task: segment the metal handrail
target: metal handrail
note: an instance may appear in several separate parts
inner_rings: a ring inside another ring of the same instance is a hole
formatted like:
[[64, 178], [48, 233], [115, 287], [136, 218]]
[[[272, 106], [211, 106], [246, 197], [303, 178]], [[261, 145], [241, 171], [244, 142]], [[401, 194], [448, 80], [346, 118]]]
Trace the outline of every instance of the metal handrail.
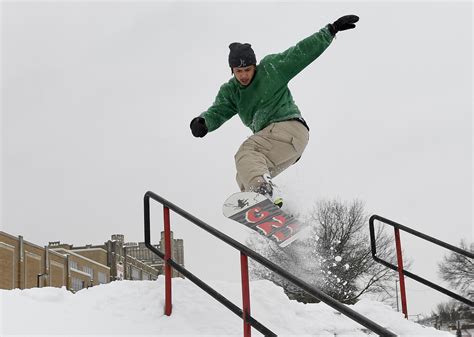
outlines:
[[[370, 235], [372, 256], [374, 260], [395, 271], [399, 272], [400, 282], [401, 288], [403, 284], [403, 290], [401, 289], [402, 304], [403, 311], [406, 317], [408, 316], [406, 305], [406, 296], [404, 286], [404, 275], [440, 292], [453, 298], [470, 306], [474, 306], [474, 302], [462, 296], [429, 281], [419, 276], [408, 271], [403, 268], [401, 247], [399, 231], [403, 231], [447, 249], [463, 255], [474, 260], [474, 254], [470, 252], [442, 241], [388, 219], [378, 215], [372, 215], [369, 220]], [[397, 253], [397, 258], [399, 267], [378, 257], [377, 256], [374, 223], [376, 220], [391, 226], [394, 227]]]
[[[316, 288], [289, 273], [277, 265], [268, 260], [259, 254], [209, 225], [172, 203], [151, 191], [145, 192], [144, 202], [145, 243], [147, 247], [165, 261], [165, 265], [171, 266], [217, 300], [239, 316], [244, 319], [244, 336], [250, 336], [249, 324], [266, 336], [277, 336], [275, 334], [263, 326], [250, 316], [249, 307], [245, 309], [245, 294], [243, 294], [244, 300], [244, 310], [242, 310], [176, 262], [172, 260], [169, 245], [164, 249], [169, 252], [162, 253], [151, 244], [150, 223], [150, 198], [160, 203], [164, 206], [165, 214], [165, 237], [169, 231], [166, 221], [169, 220], [169, 212], [167, 220], [167, 210], [171, 209], [176, 213], [241, 252], [241, 260], [246, 261], [248, 256], [249, 257], [281, 276], [303, 290], [311, 296], [325, 303], [365, 327], [381, 336], [395, 336], [397, 335], [374, 322]], [[168, 302], [166, 311], [171, 315], [171, 303]], [[244, 279], [244, 274], [242, 274], [242, 282]], [[247, 285], [243, 282], [243, 288]], [[171, 277], [170, 272], [167, 277]]]

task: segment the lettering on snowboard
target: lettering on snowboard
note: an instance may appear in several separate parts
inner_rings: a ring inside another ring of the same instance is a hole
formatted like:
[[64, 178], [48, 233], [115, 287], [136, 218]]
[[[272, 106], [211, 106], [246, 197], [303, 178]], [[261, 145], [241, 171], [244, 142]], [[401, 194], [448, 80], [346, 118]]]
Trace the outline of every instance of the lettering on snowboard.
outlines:
[[[257, 231], [268, 238], [278, 243], [281, 243], [293, 235], [293, 233], [298, 231], [300, 226], [292, 216], [286, 216], [280, 209], [275, 209], [275, 205], [269, 200], [265, 200], [250, 208], [234, 215], [230, 218], [241, 223]], [[242, 201], [242, 205], [246, 203]]]

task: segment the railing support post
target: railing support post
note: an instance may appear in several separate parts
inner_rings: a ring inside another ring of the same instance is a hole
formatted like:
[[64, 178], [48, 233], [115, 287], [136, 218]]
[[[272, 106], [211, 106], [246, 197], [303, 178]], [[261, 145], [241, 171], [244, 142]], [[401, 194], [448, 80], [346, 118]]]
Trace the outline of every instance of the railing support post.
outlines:
[[249, 283], [248, 262], [248, 258], [245, 254], [241, 252], [240, 254], [241, 266], [242, 291], [243, 309], [242, 308], [243, 315], [243, 321], [244, 337], [251, 337], [251, 325], [247, 322], [250, 315], [250, 294]]
[[171, 249], [170, 213], [168, 207], [164, 206], [163, 213], [164, 211], [164, 228], [165, 250], [165, 315], [170, 316], [172, 312], [172, 282], [171, 284], [172, 272], [171, 266], [168, 260], [172, 258]]
[[402, 311], [404, 314], [406, 319], [408, 319], [407, 305], [406, 296], [404, 276], [403, 267], [403, 262], [401, 244], [400, 236], [400, 232], [398, 228], [394, 228], [395, 238], [396, 243], [397, 261], [398, 271], [399, 275], [400, 289], [400, 293], [402, 305]]

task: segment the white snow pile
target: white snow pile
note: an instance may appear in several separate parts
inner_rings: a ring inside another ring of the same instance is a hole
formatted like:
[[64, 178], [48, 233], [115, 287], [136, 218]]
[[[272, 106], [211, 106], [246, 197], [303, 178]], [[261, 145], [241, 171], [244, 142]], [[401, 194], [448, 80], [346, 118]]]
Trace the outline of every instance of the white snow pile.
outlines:
[[[173, 311], [171, 316], [164, 315], [164, 278], [160, 277], [157, 281], [119, 281], [82, 290], [74, 294], [62, 288], [36, 288], [24, 290], [0, 290], [0, 336], [34, 335], [61, 336], [88, 335], [102, 336], [106, 335], [137, 336], [149, 335], [160, 336], [243, 336], [243, 324], [241, 319], [188, 280], [173, 279]], [[364, 328], [323, 303], [315, 304], [304, 304], [289, 300], [281, 289], [268, 281], [254, 281], [250, 283], [251, 291], [251, 313], [253, 317], [279, 336], [362, 336], [368, 333]], [[351, 307], [356, 311], [401, 336], [451, 336], [450, 334], [416, 324], [403, 318], [402, 314], [379, 302], [363, 300]], [[241, 306], [241, 284], [219, 281], [208, 283], [237, 305]], [[259, 332], [252, 328], [252, 336], [262, 336]]]

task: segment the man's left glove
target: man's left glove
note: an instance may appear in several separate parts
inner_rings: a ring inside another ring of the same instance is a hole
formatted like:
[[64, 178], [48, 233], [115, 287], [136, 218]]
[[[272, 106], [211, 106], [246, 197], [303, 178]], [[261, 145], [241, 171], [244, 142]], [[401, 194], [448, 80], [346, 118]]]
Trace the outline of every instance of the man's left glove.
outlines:
[[359, 21], [359, 17], [355, 15], [347, 15], [338, 19], [333, 23], [328, 25], [328, 28], [330, 32], [333, 36], [335, 36], [337, 32], [349, 29], [351, 29], [356, 28], [355, 23]]
[[201, 117], [196, 117], [191, 121], [190, 126], [193, 136], [198, 137], [203, 137], [208, 133], [208, 129], [205, 122], [205, 119]]

